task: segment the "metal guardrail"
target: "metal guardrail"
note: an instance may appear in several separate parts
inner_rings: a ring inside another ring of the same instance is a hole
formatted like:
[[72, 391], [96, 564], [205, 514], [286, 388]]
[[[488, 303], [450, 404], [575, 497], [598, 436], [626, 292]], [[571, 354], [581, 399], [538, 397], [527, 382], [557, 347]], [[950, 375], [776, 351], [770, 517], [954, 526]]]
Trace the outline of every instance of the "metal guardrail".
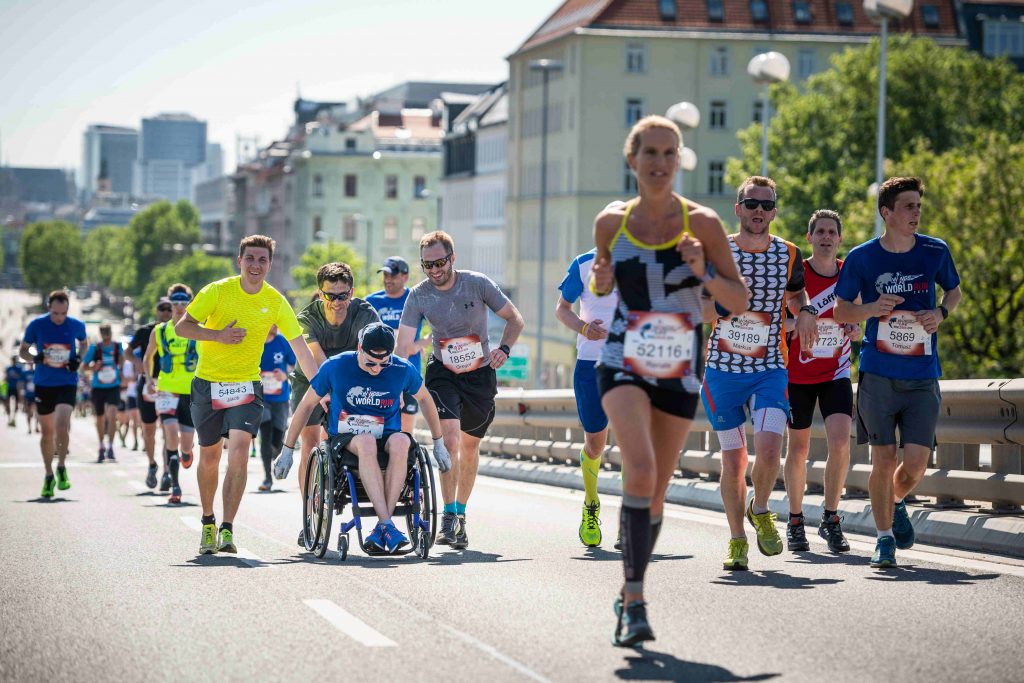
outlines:
[[[1004, 380], [949, 380], [940, 382], [942, 402], [936, 436], [938, 445], [925, 476], [915, 493], [920, 496], [935, 497], [938, 506], [965, 507], [967, 501], [988, 502], [996, 512], [1020, 512], [1024, 501], [1024, 470], [1021, 451], [1024, 444], [1024, 378]], [[482, 441], [482, 450], [493, 455], [552, 461], [577, 462], [584, 437], [577, 415], [573, 390], [522, 390], [500, 391], [496, 400], [496, 417], [487, 437]], [[717, 438], [699, 404], [693, 427], [678, 461], [682, 477], [706, 476], [716, 481], [722, 469]], [[815, 412], [808, 466], [808, 484], [822, 487], [827, 449], [823, 419]], [[851, 466], [847, 481], [847, 493], [866, 492], [870, 466], [868, 447], [851, 444]], [[622, 461], [612, 433], [606, 461], [618, 466]], [[978, 457], [981, 445], [991, 446], [991, 465], [983, 468]], [[753, 438], [747, 438], [753, 460]]]

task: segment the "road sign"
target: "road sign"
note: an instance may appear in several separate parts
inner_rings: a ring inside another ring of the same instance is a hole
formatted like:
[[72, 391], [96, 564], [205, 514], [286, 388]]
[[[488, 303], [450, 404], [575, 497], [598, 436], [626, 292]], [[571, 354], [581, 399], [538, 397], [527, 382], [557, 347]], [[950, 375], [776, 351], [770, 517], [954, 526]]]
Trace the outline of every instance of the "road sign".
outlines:
[[518, 381], [527, 381], [529, 377], [528, 358], [519, 356], [513, 355], [496, 372], [497, 380]]

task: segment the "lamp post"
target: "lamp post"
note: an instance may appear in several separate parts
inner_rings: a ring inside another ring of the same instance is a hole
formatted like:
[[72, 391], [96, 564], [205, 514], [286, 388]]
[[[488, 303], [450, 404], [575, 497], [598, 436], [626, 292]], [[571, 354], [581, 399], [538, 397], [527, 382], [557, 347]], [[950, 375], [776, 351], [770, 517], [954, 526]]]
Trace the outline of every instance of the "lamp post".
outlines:
[[366, 274], [366, 283], [368, 288], [372, 288], [372, 274], [374, 271], [372, 267], [372, 221], [370, 217], [359, 213], [352, 215], [353, 220], [365, 223], [366, 237], [366, 266], [365, 270]]
[[562, 61], [551, 59], [530, 60], [529, 67], [531, 71], [540, 72], [542, 76], [541, 146], [539, 214], [538, 292], [538, 308], [537, 347], [535, 377], [535, 387], [543, 388], [543, 337], [545, 301], [546, 222], [547, 163], [548, 109], [549, 85], [550, 73], [563, 70]]
[[[666, 117], [673, 121], [684, 135], [689, 131], [696, 129], [700, 122], [700, 113], [695, 104], [684, 101], [672, 105], [666, 112]], [[683, 174], [696, 168], [697, 159], [694, 150], [684, 146], [681, 151], [680, 164], [680, 171], [677, 177], [677, 194], [683, 195]]]
[[[863, 5], [866, 13], [871, 17], [880, 21], [880, 50], [878, 112], [877, 117], [875, 182], [879, 188], [883, 181], [886, 126], [887, 54], [888, 22], [890, 18], [900, 19], [909, 16], [913, 7], [913, 0], [864, 0]], [[875, 235], [880, 237], [882, 230], [881, 214], [875, 211]]]
[[764, 85], [762, 95], [763, 100], [762, 117], [761, 166], [761, 176], [768, 176], [768, 126], [770, 115], [769, 85], [788, 80], [790, 75], [790, 64], [787, 58], [781, 53], [770, 51], [758, 55], [751, 59], [746, 69], [756, 84]]

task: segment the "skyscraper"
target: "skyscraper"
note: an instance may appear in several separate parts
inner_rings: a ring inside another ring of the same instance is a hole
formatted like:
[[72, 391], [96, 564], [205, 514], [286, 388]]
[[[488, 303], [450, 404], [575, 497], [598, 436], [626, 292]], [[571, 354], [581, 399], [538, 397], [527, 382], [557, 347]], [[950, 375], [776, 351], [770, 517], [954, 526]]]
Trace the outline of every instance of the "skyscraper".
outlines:
[[104, 180], [104, 189], [110, 192], [128, 194], [132, 192], [133, 168], [138, 155], [139, 134], [136, 129], [125, 127], [96, 124], [89, 126], [83, 136], [83, 159], [78, 180], [82, 201], [88, 203], [100, 188], [100, 179]]
[[187, 114], [162, 114], [156, 117], [143, 119], [141, 137], [136, 165], [134, 194], [141, 198], [164, 198], [173, 201], [192, 198], [193, 169], [205, 163], [207, 148], [206, 138], [207, 124]]

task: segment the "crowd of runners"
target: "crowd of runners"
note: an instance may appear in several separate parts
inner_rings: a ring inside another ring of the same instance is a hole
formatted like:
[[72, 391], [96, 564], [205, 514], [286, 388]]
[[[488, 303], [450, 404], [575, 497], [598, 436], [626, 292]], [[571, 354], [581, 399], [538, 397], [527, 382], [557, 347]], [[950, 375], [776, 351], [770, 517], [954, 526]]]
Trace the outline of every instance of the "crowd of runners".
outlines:
[[[762, 556], [809, 550], [802, 507], [813, 411], [821, 411], [828, 443], [823, 514], [815, 525], [832, 553], [849, 551], [838, 508], [849, 464], [854, 414], [858, 442], [870, 444], [872, 471], [868, 486], [878, 536], [871, 567], [895, 567], [897, 549], [911, 548], [915, 535], [904, 501], [920, 481], [932, 450], [940, 405], [937, 330], [960, 302], [959, 277], [945, 242], [917, 232], [925, 189], [918, 178], [893, 177], [879, 187], [877, 204], [885, 232], [838, 257], [844, 229], [840, 214], [823, 208], [808, 217], [806, 240], [811, 254], [770, 232], [782, 189], [770, 177], [750, 176], [739, 185], [734, 212], [740, 229], [728, 235], [715, 211], [673, 193], [683, 135], [669, 119], [650, 115], [632, 127], [623, 154], [637, 179], [638, 197], [609, 204], [594, 221], [594, 249], [575, 257], [559, 287], [555, 317], [578, 336], [573, 384], [584, 440], [579, 462], [585, 491], [578, 538], [588, 548], [603, 544], [598, 483], [610, 427], [622, 456], [622, 500], [616, 548], [622, 552], [624, 580], [615, 602], [614, 644], [630, 647], [654, 638], [643, 597], [645, 572], [662, 525], [666, 489], [701, 403], [721, 450], [721, 494], [729, 528], [723, 562], [725, 570], [748, 569], [748, 523]], [[202, 510], [201, 553], [236, 552], [233, 526], [247, 483], [247, 468], [258, 438], [265, 491], [295, 468], [302, 483], [313, 447], [325, 438], [358, 458], [358, 473], [379, 521], [365, 541], [386, 554], [411, 542], [391, 521], [403, 482], [418, 413], [430, 433], [444, 502], [437, 542], [459, 550], [469, 547], [467, 510], [477, 474], [482, 440], [494, 417], [497, 375], [526, 324], [516, 307], [489, 277], [456, 267], [456, 248], [450, 235], [438, 230], [423, 237], [418, 247], [424, 279], [409, 289], [409, 263], [396, 256], [380, 267], [384, 288], [362, 299], [354, 297], [355, 275], [345, 263], [325, 263], [317, 273], [317, 294], [299, 312], [267, 281], [276, 243], [263, 235], [248, 236], [238, 245], [238, 275], [212, 283], [176, 283], [157, 304], [153, 319], [122, 346], [104, 325], [97, 340], [88, 340], [84, 323], [68, 315], [68, 294], [52, 291], [46, 313], [29, 323], [3, 380], [9, 425], [22, 406], [30, 433], [35, 419], [45, 471], [43, 498], [72, 487], [67, 467], [71, 416], [86, 384], [99, 438], [98, 461], [115, 460], [115, 435], [141, 445], [149, 462], [146, 485], [181, 503], [181, 470], [195, 465]], [[789, 510], [784, 542], [767, 503], [778, 477], [786, 430], [789, 434], [784, 474]], [[852, 349], [860, 341], [859, 382], [855, 399], [851, 381]], [[505, 324], [499, 339], [488, 337], [489, 310]], [[755, 462], [748, 472], [747, 426], [752, 426]], [[218, 487], [222, 498], [219, 526], [214, 511]], [[227, 467], [220, 482], [220, 462], [226, 451]]]

